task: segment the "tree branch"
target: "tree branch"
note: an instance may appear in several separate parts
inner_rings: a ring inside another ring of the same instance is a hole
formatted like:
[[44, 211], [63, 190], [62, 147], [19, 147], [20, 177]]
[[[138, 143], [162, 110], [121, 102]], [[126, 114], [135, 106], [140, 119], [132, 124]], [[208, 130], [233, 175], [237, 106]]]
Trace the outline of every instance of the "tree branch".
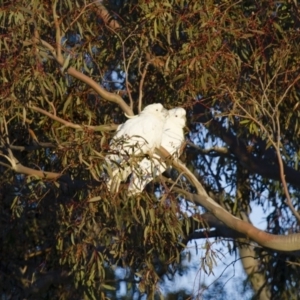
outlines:
[[[198, 239], [215, 237], [219, 237], [235, 239], [242, 238], [247, 238], [244, 234], [232, 229], [232, 228], [227, 227], [224, 223], [217, 219], [212, 213], [208, 212], [203, 214], [202, 214], [198, 217], [204, 222], [197, 222], [198, 226], [198, 229], [204, 229], [200, 231], [194, 231], [187, 237], [187, 241], [189, 241], [193, 239]], [[194, 219], [190, 222], [195, 222]]]
[[197, 191], [197, 194], [188, 193], [188, 191], [173, 187], [175, 191], [183, 195], [192, 202], [200, 205], [204, 207], [218, 219], [228, 226], [228, 227], [241, 233], [248, 237], [262, 246], [275, 250], [284, 251], [293, 251], [300, 250], [300, 233], [294, 234], [290, 234], [286, 236], [270, 234], [260, 230], [248, 223], [232, 215], [212, 199], [206, 192], [202, 185], [186, 166], [178, 159], [172, 157], [162, 146], [156, 151], [163, 159], [170, 160], [171, 164], [179, 171], [183, 173], [186, 178], [194, 185]]
[[38, 107], [31, 105], [30, 104], [29, 108], [37, 112], [39, 112], [60, 123], [68, 127], [75, 129], [83, 130], [86, 128], [95, 131], [112, 131], [117, 129], [119, 125], [115, 124], [109, 124], [96, 126], [86, 125], [81, 125], [75, 124], [71, 122], [65, 120], [42, 109]]
[[[15, 158], [11, 150], [12, 149], [7, 149], [8, 153], [8, 157], [7, 155], [0, 154], [0, 156], [2, 156], [6, 158], [10, 163], [10, 168], [17, 173], [24, 174], [32, 176], [35, 176], [43, 178], [52, 179], [56, 179], [63, 175], [63, 174], [60, 173], [48, 172], [32, 169], [24, 166]], [[4, 164], [2, 164], [6, 166], [8, 165]]]
[[[242, 243], [238, 247], [239, 253], [242, 263], [243, 267], [245, 271], [248, 276], [253, 288], [256, 293], [257, 299], [262, 300], [266, 300], [270, 299], [270, 292], [264, 272], [260, 268], [260, 262], [259, 258], [256, 253], [255, 249], [253, 245], [245, 244], [241, 239]], [[244, 221], [251, 224], [250, 220], [246, 214], [242, 212], [241, 216]]]
[[107, 26], [115, 30], [119, 29], [121, 27], [119, 23], [114, 19], [113, 18], [107, 9], [103, 4], [103, 0], [97, 0], [99, 1], [95, 1], [94, 4], [96, 8], [96, 12], [97, 14], [103, 21]]
[[[266, 178], [273, 179], [280, 181], [280, 169], [278, 165], [278, 160], [271, 163], [266, 159], [253, 156], [247, 149], [246, 145], [227, 129], [223, 127], [221, 123], [215, 120], [212, 120], [211, 116], [207, 112], [207, 108], [198, 102], [194, 107], [194, 112], [195, 118], [198, 122], [205, 123], [209, 121], [207, 125], [208, 130], [213, 134], [221, 138], [229, 147], [231, 152], [236, 158], [243, 167], [247, 169], [250, 173], [258, 174]], [[295, 186], [300, 187], [300, 173], [294, 169], [284, 164], [284, 171], [286, 182], [287, 182]]]
[[186, 144], [197, 150], [202, 154], [209, 154], [213, 152], [223, 154], [228, 154], [230, 153], [228, 149], [229, 148], [223, 147], [213, 147], [205, 149], [201, 148], [193, 143], [189, 141], [187, 141]]
[[143, 92], [143, 86], [147, 71], [149, 64], [149, 63], [148, 61], [145, 65], [143, 72], [141, 75], [141, 79], [139, 85], [139, 90], [138, 107], [138, 112], [139, 114], [142, 110], [142, 106]]
[[[111, 102], [115, 103], [120, 106], [123, 111], [128, 115], [132, 116], [133, 115], [133, 111], [132, 110], [121, 97], [117, 94], [109, 92], [103, 88], [96, 82], [91, 78], [84, 74], [80, 72], [73, 67], [66, 66], [66, 73], [80, 80], [88, 85], [93, 89], [104, 99]], [[55, 48], [53, 47], [47, 42], [39, 38], [38, 41], [45, 47], [49, 50], [59, 64], [63, 67], [66, 62], [62, 57], [60, 59], [56, 52]]]

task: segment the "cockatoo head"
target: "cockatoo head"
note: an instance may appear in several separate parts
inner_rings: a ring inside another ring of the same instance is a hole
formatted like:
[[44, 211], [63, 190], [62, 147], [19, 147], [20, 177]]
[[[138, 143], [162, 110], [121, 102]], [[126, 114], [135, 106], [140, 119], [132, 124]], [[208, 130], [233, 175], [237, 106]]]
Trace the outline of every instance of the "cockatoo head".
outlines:
[[186, 124], [186, 111], [185, 109], [181, 107], [176, 107], [178, 108], [170, 109], [168, 112], [168, 120], [174, 122], [179, 125], [183, 127], [181, 128], [184, 128]]
[[161, 103], [153, 103], [155, 104], [151, 104], [145, 107], [141, 113], [144, 114], [148, 114], [148, 113], [157, 115], [162, 117], [165, 118], [168, 116], [168, 110], [165, 109]]

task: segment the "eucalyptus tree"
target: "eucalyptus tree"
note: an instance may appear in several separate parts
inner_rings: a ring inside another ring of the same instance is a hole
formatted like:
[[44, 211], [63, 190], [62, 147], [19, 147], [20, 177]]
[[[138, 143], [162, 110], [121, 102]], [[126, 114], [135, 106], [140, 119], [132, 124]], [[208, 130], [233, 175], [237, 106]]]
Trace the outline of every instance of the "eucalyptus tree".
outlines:
[[[149, 298], [159, 293], [156, 288], [161, 276], [179, 268], [181, 253], [188, 241], [216, 236], [232, 240], [240, 255], [256, 296], [260, 299], [299, 298], [298, 288], [300, 239], [299, 230], [299, 99], [300, 23], [298, 1], [164, 1], [24, 1], [2, 1], [0, 10], [1, 88], [0, 93], [1, 167], [1, 287], [3, 297], [59, 297], [64, 299], [114, 297], [115, 282], [114, 267], [121, 266], [130, 270], [127, 278], [129, 293], [146, 293]], [[118, 125], [126, 120], [125, 115], [137, 114], [145, 105], [158, 102], [169, 108], [181, 106], [188, 111], [188, 129], [185, 146], [181, 159], [171, 157], [162, 149], [157, 149], [161, 159], [173, 167], [172, 171], [157, 178], [147, 186], [146, 192], [134, 197], [128, 196], [126, 181], [118, 193], [109, 193], [105, 183], [108, 172], [105, 157], [109, 152], [109, 141]], [[250, 204], [271, 208], [266, 214], [267, 232], [259, 231], [249, 221]], [[214, 255], [207, 240], [206, 262], [213, 262]], [[212, 270], [213, 264], [208, 263], [200, 267]]]

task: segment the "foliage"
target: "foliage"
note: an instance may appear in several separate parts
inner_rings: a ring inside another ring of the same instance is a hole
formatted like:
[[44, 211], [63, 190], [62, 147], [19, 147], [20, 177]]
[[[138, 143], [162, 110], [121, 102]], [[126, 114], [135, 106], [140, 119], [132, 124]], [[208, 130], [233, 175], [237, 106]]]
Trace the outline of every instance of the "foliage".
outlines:
[[[112, 271], [116, 265], [131, 269], [127, 279], [129, 289], [138, 286], [140, 292], [154, 298], [160, 277], [180, 263], [180, 253], [195, 228], [204, 226], [198, 213], [191, 221], [190, 212], [195, 210], [194, 203], [184, 210], [182, 203], [188, 203], [166, 178], [160, 178], [148, 186], [146, 192], [137, 197], [127, 197], [126, 183], [119, 194], [110, 195], [103, 180], [109, 170], [104, 162], [113, 128], [126, 120], [123, 111], [137, 113], [139, 106], [161, 101], [168, 108], [182, 106], [189, 110], [189, 143], [182, 157], [208, 191], [218, 194], [218, 202], [231, 213], [239, 217], [248, 210], [251, 202], [273, 209], [267, 216], [268, 231], [275, 234], [285, 234], [299, 231], [297, 219], [299, 187], [299, 101], [300, 21], [297, 1], [190, 1], [171, 0], [167, 1], [108, 1], [103, 4], [90, 1], [0, 1], [0, 67], [1, 71], [0, 112], [1, 147], [0, 170], [1, 242], [0, 287], [7, 297], [16, 298], [37, 295], [41, 298], [80, 299], [84, 298], [115, 297], [115, 279]], [[274, 253], [265, 249], [259, 254], [258, 265], [265, 278], [273, 299], [298, 298], [299, 292], [296, 284], [299, 277], [299, 259], [291, 254]], [[194, 186], [174, 170], [171, 177], [181, 189], [195, 193]], [[31, 170], [41, 170], [43, 177]], [[65, 174], [58, 178], [52, 174]]]

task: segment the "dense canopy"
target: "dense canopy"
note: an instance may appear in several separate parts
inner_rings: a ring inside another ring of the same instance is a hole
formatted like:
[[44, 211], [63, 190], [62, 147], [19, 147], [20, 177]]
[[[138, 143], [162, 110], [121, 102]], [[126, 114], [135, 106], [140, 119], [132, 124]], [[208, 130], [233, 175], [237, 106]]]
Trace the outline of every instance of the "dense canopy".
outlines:
[[[215, 257], [208, 237], [217, 237], [234, 242], [226, 244], [233, 253], [238, 251], [256, 299], [296, 299], [300, 297], [298, 284], [300, 273], [299, 193], [300, 187], [299, 157], [300, 73], [300, 8], [297, 1], [253, 1], [148, 0], [109, 1], [5, 0], [0, 2], [0, 203], [1, 216], [0, 283], [1, 297], [7, 299], [84, 299], [116, 298], [117, 281], [114, 272], [117, 265], [128, 269], [127, 284], [129, 300], [137, 293], [151, 298], [160, 294], [157, 285], [164, 274], [173, 274], [180, 266], [181, 254], [190, 239], [207, 239], [205, 263], [198, 267], [212, 272]], [[186, 142], [180, 160], [169, 156], [163, 149], [157, 150], [162, 160], [173, 168], [148, 184], [144, 193], [133, 197], [128, 195], [128, 182], [123, 182], [118, 193], [109, 192], [105, 182], [109, 172], [104, 158], [110, 152], [109, 143], [118, 125], [126, 121], [126, 117], [140, 112], [144, 106], [160, 102], [168, 109], [182, 107], [187, 110]], [[258, 230], [249, 221], [250, 205], [259, 205], [264, 209], [268, 233]]]

